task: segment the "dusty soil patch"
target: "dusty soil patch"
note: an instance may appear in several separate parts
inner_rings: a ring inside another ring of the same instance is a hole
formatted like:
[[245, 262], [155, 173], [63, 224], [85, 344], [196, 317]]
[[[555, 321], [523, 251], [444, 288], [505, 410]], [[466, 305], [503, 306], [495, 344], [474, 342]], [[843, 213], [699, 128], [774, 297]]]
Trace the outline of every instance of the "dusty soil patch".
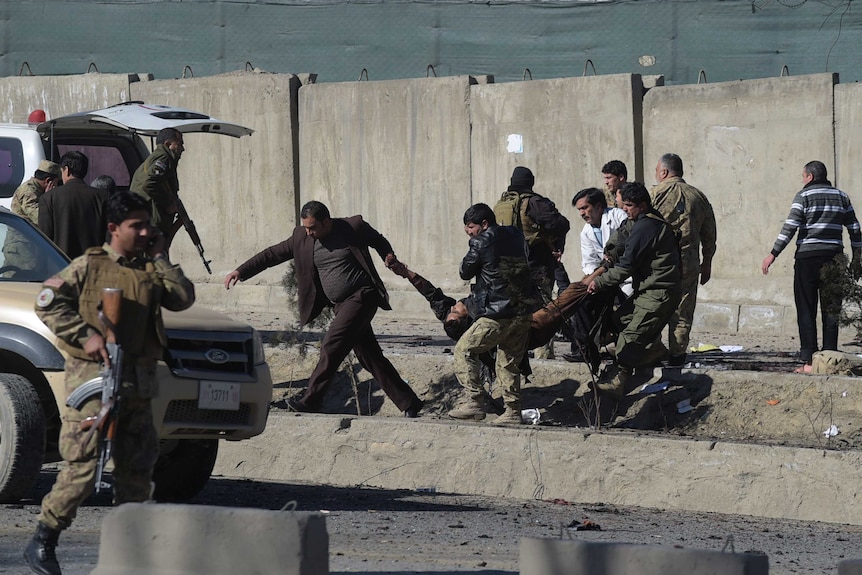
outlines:
[[[857, 391], [858, 381], [842, 377], [803, 376], [784, 373], [717, 369], [655, 370], [653, 375], [633, 378], [633, 388], [622, 403], [596, 397], [589, 388], [590, 374], [584, 365], [554, 360], [533, 362], [534, 374], [523, 390], [522, 406], [540, 408], [543, 425], [583, 428], [625, 429], [646, 433], [662, 433], [701, 439], [715, 439], [837, 449], [858, 449], [862, 443], [862, 389]], [[421, 416], [443, 419], [463, 393], [452, 372], [452, 359], [447, 347], [436, 353], [387, 353], [392, 362], [426, 404]], [[328, 394], [323, 410], [329, 413], [396, 416], [402, 415], [385, 397], [367, 373], [354, 361], [347, 361], [338, 374]], [[312, 349], [303, 355], [296, 345], [268, 347], [267, 354], [275, 383], [272, 409], [286, 409], [285, 399], [302, 393], [316, 361], [316, 351]], [[666, 384], [665, 389], [652, 393], [640, 392], [643, 385]], [[836, 437], [826, 437], [823, 432], [833, 425], [840, 431]], [[492, 384], [491, 392], [498, 397], [498, 391]]]
[[[744, 350], [735, 353], [713, 352], [689, 354], [689, 366], [681, 371], [656, 369], [653, 375], [633, 379], [628, 397], [620, 404], [607, 400], [597, 402], [589, 387], [591, 376], [584, 363], [570, 363], [562, 359], [532, 361], [534, 373], [523, 389], [523, 408], [540, 407], [544, 425], [615, 430], [630, 430], [642, 433], [661, 433], [707, 440], [714, 439], [836, 449], [859, 449], [862, 443], [862, 382], [857, 378], [796, 375], [798, 342], [795, 334], [731, 335], [693, 331], [690, 344], [740, 345]], [[386, 354], [426, 404], [421, 416], [443, 418], [462, 394], [452, 371], [452, 341], [446, 337], [437, 321], [397, 318], [381, 313], [375, 320], [374, 329]], [[276, 383], [272, 407], [276, 410], [285, 408], [284, 399], [303, 391], [317, 358], [316, 347], [322, 335], [320, 331], [295, 332], [290, 329], [290, 319], [259, 313], [248, 313], [237, 317], [261, 329], [267, 343], [267, 356]], [[357, 399], [362, 415], [401, 416], [400, 412], [390, 403], [355, 361], [344, 365], [334, 381], [324, 409], [330, 413], [357, 414]], [[843, 351], [858, 353], [862, 350], [855, 340], [855, 330], [842, 330], [839, 341]], [[644, 384], [667, 382], [666, 389], [650, 394], [637, 392]], [[554, 347], [558, 358], [569, 351], [569, 343], [557, 341]], [[834, 424], [839, 435], [829, 438], [823, 433]], [[692, 410], [679, 409], [687, 401]]]

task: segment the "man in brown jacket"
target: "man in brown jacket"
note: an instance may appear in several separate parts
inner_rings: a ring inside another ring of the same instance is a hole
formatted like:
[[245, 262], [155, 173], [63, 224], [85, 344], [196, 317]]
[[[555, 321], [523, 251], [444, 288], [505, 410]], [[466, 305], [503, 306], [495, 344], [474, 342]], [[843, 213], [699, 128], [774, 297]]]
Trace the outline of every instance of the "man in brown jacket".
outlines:
[[259, 273], [268, 268], [290, 260], [294, 261], [297, 282], [299, 315], [302, 324], [307, 324], [317, 317], [325, 307], [334, 306], [335, 316], [321, 344], [319, 361], [309, 379], [308, 387], [300, 400], [287, 402], [295, 411], [320, 412], [325, 394], [341, 363], [352, 349], [361, 365], [370, 372], [386, 394], [407, 417], [416, 417], [423, 404], [382, 352], [371, 327], [371, 322], [378, 308], [390, 310], [387, 292], [372, 262], [369, 248], [374, 248], [389, 268], [399, 263], [388, 240], [359, 216], [344, 218], [331, 218], [328, 208], [320, 202], [310, 201], [300, 211], [301, 226], [296, 227], [289, 238], [258, 253], [226, 276], [224, 284], [226, 289]]

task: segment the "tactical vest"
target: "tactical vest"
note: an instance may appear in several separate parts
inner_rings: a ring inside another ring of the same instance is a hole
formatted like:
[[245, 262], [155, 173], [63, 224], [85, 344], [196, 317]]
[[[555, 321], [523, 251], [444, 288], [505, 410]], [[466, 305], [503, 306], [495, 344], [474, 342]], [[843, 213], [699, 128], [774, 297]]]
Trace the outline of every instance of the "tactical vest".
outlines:
[[540, 226], [533, 221], [527, 213], [528, 199], [536, 194], [525, 192], [521, 193], [509, 190], [503, 193], [500, 199], [495, 205], [493, 209], [498, 225], [513, 226], [518, 227], [523, 233], [528, 244], [532, 244], [540, 236], [541, 230]]
[[[167, 342], [161, 317], [160, 304], [163, 284], [154, 271], [153, 262], [147, 262], [144, 271], [116, 264], [100, 246], [85, 251], [88, 258], [87, 276], [79, 298], [79, 313], [86, 323], [95, 328], [104, 335], [104, 329], [98, 315], [102, 288], [118, 288], [123, 290], [120, 323], [117, 327], [117, 339], [126, 354], [136, 357], [161, 358], [163, 349]], [[59, 341], [59, 345], [72, 356], [86, 360], [92, 359], [84, 353], [82, 348]]]

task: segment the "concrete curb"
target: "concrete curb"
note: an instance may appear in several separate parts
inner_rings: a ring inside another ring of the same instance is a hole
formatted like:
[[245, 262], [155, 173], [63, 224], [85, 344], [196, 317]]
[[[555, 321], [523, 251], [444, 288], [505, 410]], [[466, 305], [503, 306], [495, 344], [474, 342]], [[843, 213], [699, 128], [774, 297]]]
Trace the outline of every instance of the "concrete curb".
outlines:
[[272, 413], [265, 433], [242, 443], [222, 442], [214, 473], [219, 475], [285, 481], [302, 481], [340, 486], [366, 486], [393, 489], [432, 487], [444, 492], [528, 499], [561, 499], [583, 503], [604, 503], [862, 525], [862, 508], [854, 504], [862, 488], [858, 470], [862, 464], [862, 453], [749, 444], [685, 440], [611, 432], [596, 433], [567, 429], [532, 427], [505, 428], [479, 424], [462, 424], [430, 419], [408, 420], [394, 418]]
[[768, 575], [768, 557], [762, 554], [730, 553], [706, 550], [680, 549], [664, 546], [526, 538], [522, 538], [520, 545], [520, 573], [533, 575]]
[[253, 509], [183, 505], [125, 504], [114, 509], [106, 516], [102, 525], [98, 564], [92, 575], [137, 575], [173, 573], [212, 575], [233, 575], [243, 573], [282, 575], [324, 575], [328, 573], [328, 537], [323, 514], [303, 512], [278, 512]]

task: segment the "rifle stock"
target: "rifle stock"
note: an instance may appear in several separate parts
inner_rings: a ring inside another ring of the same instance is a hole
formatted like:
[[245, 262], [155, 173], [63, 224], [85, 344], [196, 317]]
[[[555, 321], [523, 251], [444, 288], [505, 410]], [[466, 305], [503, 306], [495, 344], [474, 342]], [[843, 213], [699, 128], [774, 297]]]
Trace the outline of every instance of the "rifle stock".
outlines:
[[193, 222], [178, 195], [175, 195], [174, 199], [177, 210], [177, 215], [180, 222], [187, 232], [191, 240], [195, 246], [204, 265], [209, 274], [213, 274], [210, 267], [211, 260], [205, 259], [204, 250], [200, 237]]

